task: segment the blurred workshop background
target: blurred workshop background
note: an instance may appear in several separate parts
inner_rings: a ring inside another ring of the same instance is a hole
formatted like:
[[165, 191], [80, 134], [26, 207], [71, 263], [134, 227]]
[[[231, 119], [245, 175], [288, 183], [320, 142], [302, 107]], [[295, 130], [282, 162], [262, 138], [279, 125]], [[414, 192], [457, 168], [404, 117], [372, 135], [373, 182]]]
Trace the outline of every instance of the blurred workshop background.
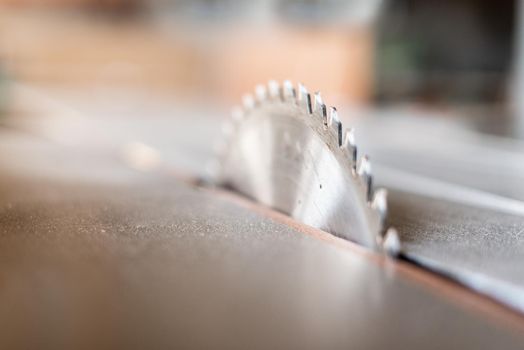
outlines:
[[[100, 143], [119, 143], [147, 139], [156, 147], [169, 148], [168, 137], [158, 137], [162, 133], [177, 133], [169, 121], [176, 117], [179, 130], [188, 119], [194, 125], [207, 125], [210, 119], [200, 117], [214, 115], [221, 119], [242, 94], [268, 79], [300, 81], [313, 90], [321, 90], [329, 104], [345, 107], [345, 111], [403, 106], [419, 114], [456, 121], [478, 132], [524, 138], [524, 107], [518, 97], [524, 86], [522, 12], [520, 2], [507, 0], [498, 2], [479, 0], [428, 1], [398, 0], [262, 0], [258, 1], [208, 0], [0, 0], [0, 107], [4, 126], [33, 129], [74, 145], [83, 142], [92, 145], [96, 135], [101, 137]], [[128, 121], [143, 117], [157, 121], [148, 126], [128, 124], [124, 130], [110, 120]], [[54, 122], [41, 122], [43, 105], [53, 106]], [[98, 119], [93, 130], [78, 121], [79, 116]], [[75, 123], [65, 121], [55, 121], [62, 114], [75, 114]], [[186, 145], [185, 153], [196, 154], [198, 146]], [[37, 103], [39, 116], [31, 115], [32, 107]], [[202, 132], [212, 134], [215, 128], [202, 127]], [[179, 140], [189, 136], [179, 131]]]

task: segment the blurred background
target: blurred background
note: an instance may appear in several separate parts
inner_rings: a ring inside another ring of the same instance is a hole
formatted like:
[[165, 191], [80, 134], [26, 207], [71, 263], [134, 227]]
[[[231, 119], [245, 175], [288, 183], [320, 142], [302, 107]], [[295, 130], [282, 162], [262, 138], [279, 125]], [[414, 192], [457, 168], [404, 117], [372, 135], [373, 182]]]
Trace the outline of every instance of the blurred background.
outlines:
[[[264, 0], [256, 1], [210, 0], [0, 0], [0, 108], [4, 127], [27, 130], [70, 145], [119, 147], [130, 142], [141, 142], [165, 153], [161, 156], [176, 161], [183, 168], [196, 169], [195, 155], [209, 153], [200, 143], [211, 143], [219, 127], [218, 123], [245, 92], [270, 79], [300, 81], [313, 90], [320, 90], [328, 103], [339, 107], [344, 118], [356, 118], [356, 124], [368, 117], [381, 121], [371, 129], [397, 127], [409, 135], [434, 129], [435, 125], [517, 139], [524, 138], [524, 112], [519, 96], [524, 84], [522, 19], [520, 2], [507, 0], [498, 2], [476, 0], [443, 1], [381, 0]], [[364, 120], [362, 130], [366, 148], [367, 130]]]

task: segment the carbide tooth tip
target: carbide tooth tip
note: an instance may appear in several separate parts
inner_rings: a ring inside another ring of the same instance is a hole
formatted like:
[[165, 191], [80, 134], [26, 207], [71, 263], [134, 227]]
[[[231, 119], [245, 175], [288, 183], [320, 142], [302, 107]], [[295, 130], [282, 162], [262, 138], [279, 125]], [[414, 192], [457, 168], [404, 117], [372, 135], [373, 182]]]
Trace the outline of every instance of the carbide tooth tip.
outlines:
[[384, 189], [380, 188], [375, 191], [373, 198], [372, 207], [379, 212], [382, 218], [385, 218], [385, 216], [387, 212], [387, 191]]
[[315, 102], [319, 104], [323, 104], [323, 101], [321, 96], [321, 92], [320, 91], [316, 91], [318, 92], [315, 92]]
[[343, 143], [341, 147], [349, 152], [351, 157], [351, 161], [353, 162], [353, 170], [357, 169], [356, 168], [357, 156], [357, 149], [355, 141], [354, 129], [353, 128], [349, 128], [345, 130], [343, 139]]
[[330, 127], [334, 132], [337, 138], [339, 148], [343, 145], [343, 136], [342, 123], [340, 122], [336, 108], [332, 107], [330, 113], [329, 121], [330, 125]]
[[330, 110], [330, 118], [332, 123], [337, 122], [339, 122], [338, 112], [336, 108], [335, 107], [331, 107]]
[[295, 98], [295, 90], [291, 81], [289, 80], [285, 80], [283, 83], [283, 96], [285, 100], [290, 100]]
[[355, 133], [354, 128], [351, 127], [351, 128], [346, 129], [345, 136], [345, 142], [348, 146], [352, 146], [352, 147], [356, 146]]
[[383, 249], [389, 256], [394, 257], [398, 257], [401, 253], [401, 244], [399, 236], [397, 231], [393, 228], [389, 228], [385, 234], [383, 239], [382, 242], [382, 247]]
[[312, 114], [311, 97], [307, 89], [302, 83], [298, 83], [298, 91], [297, 102], [302, 105], [306, 107], [308, 113]]
[[361, 180], [364, 184], [366, 192], [366, 197], [368, 202], [372, 201], [373, 191], [372, 183], [371, 166], [368, 156], [364, 155], [360, 160], [357, 172]]
[[315, 111], [320, 113], [321, 114], [323, 118], [327, 116], [327, 112], [326, 107], [322, 99], [321, 94], [320, 92], [316, 92], [315, 95]]
[[371, 163], [368, 156], [366, 155], [365, 155], [361, 157], [360, 162], [358, 169], [358, 174], [362, 176], [370, 176], [371, 174]]
[[267, 98], [267, 90], [265, 86], [260, 84], [255, 87], [255, 93], [256, 97], [259, 102], [264, 102]]
[[245, 109], [248, 110], [253, 109], [255, 105], [255, 101], [254, 97], [250, 94], [244, 94], [242, 98], [242, 102]]
[[329, 109], [329, 113], [327, 113], [323, 120], [324, 120], [324, 125], [327, 129], [327, 127], [331, 127], [333, 123], [333, 120], [338, 120], [338, 117], [337, 110], [335, 107], [331, 106]]
[[298, 86], [299, 96], [302, 97], [306, 94], [308, 93], [308, 91], [304, 84], [303, 84], [299, 82], [297, 85]]
[[276, 99], [280, 97], [280, 87], [279, 83], [275, 80], [270, 80], [268, 83], [268, 89], [269, 95], [272, 99]]

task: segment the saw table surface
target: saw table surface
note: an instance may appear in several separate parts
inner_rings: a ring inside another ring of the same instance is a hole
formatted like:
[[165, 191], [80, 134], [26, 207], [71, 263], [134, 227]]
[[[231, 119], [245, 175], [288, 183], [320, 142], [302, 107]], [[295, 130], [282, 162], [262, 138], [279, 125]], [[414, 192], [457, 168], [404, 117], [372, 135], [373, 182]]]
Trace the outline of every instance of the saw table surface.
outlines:
[[[205, 112], [182, 108], [171, 100], [165, 104], [134, 97], [123, 109], [115, 108], [110, 97], [88, 102], [83, 94], [15, 86], [12, 93], [14, 113], [4, 116], [0, 130], [0, 268], [2, 278], [0, 348], [54, 348], [334, 348], [523, 348], [524, 330], [522, 315], [424, 269], [402, 261], [390, 261], [322, 232], [313, 230], [232, 195], [197, 187], [172, 171], [181, 170], [200, 175], [211, 156], [212, 141], [218, 136], [219, 122], [215, 110]], [[471, 286], [471, 271], [475, 272], [474, 287], [497, 299], [503, 282], [521, 281], [518, 225], [523, 221], [517, 216], [471, 206], [460, 198], [463, 192], [451, 192], [452, 202], [397, 190], [396, 181], [390, 181], [391, 223], [399, 228], [407, 251], [448, 265], [421, 262]], [[516, 232], [495, 242], [490, 237], [499, 232]], [[508, 304], [507, 287], [499, 299]], [[385, 173], [378, 171], [377, 182], [382, 183]], [[490, 221], [492, 230], [483, 229], [485, 221]], [[512, 306], [519, 306], [518, 289]], [[486, 234], [481, 237], [473, 235], [481, 228]]]
[[163, 172], [138, 173], [125, 166], [111, 155], [82, 153], [20, 131], [3, 129], [0, 139], [2, 170], [0, 177], [0, 271], [2, 282], [0, 293], [0, 348], [90, 348], [289, 348], [441, 349], [445, 348], [520, 349], [524, 346], [522, 317], [447, 281], [401, 262], [390, 261], [317, 231], [307, 229], [223, 193], [197, 187]]

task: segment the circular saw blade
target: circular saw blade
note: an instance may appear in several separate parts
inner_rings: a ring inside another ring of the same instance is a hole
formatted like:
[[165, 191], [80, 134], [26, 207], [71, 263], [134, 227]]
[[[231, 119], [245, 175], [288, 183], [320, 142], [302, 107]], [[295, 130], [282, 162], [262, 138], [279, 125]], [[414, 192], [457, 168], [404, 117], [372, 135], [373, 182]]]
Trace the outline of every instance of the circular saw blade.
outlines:
[[267, 86], [256, 86], [255, 97], [246, 94], [243, 99], [243, 107], [234, 108], [232, 119], [223, 126], [224, 137], [215, 174], [216, 183], [229, 188], [290, 216], [303, 223], [374, 249], [380, 248], [382, 243], [393, 239], [383, 239], [384, 225], [386, 213], [386, 190], [373, 190], [371, 168], [368, 157], [363, 155], [357, 162], [357, 152], [352, 129], [343, 129], [334, 107], [326, 107], [318, 92], [313, 99], [302, 84], [295, 88], [288, 80], [283, 85], [271, 81]]

